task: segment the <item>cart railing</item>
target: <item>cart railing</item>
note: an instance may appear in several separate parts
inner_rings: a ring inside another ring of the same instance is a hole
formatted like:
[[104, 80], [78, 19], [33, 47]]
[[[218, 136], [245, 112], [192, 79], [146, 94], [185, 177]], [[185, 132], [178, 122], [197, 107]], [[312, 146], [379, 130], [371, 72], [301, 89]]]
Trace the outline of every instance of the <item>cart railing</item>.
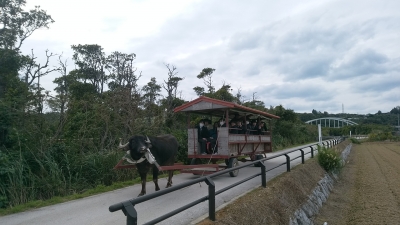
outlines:
[[[208, 186], [208, 195], [194, 201], [146, 223], [144, 224], [155, 224], [164, 220], [176, 214], [207, 200], [209, 201], [209, 220], [215, 221], [216, 206], [215, 205], [215, 196], [224, 192], [234, 187], [258, 176], [261, 176], [261, 185], [266, 188], [266, 173], [281, 166], [286, 164], [288, 173], [291, 167], [290, 162], [301, 157], [303, 165], [305, 160], [305, 155], [310, 154], [312, 159], [314, 156], [314, 151], [317, 150], [318, 142], [281, 151], [276, 154], [263, 159], [257, 160], [247, 164], [224, 170], [202, 177], [189, 181], [146, 195], [125, 201], [109, 206], [109, 211], [112, 212], [122, 210], [127, 218], [127, 225], [137, 225], [137, 212], [134, 206], [138, 204], [146, 201], [181, 189], [204, 181]], [[260, 167], [260, 173], [255, 174], [217, 191], [215, 189], [215, 185], [212, 179], [213, 178], [236, 170], [253, 165], [256, 164]], [[285, 155], [287, 161], [268, 170], [267, 171], [263, 162]], [[324, 141], [323, 140], [322, 145], [327, 147], [331, 147], [341, 142], [341, 138]], [[288, 154], [296, 151], [301, 151], [301, 155], [297, 157], [291, 158]], [[310, 148], [310, 152], [303, 152], [305, 148]]]

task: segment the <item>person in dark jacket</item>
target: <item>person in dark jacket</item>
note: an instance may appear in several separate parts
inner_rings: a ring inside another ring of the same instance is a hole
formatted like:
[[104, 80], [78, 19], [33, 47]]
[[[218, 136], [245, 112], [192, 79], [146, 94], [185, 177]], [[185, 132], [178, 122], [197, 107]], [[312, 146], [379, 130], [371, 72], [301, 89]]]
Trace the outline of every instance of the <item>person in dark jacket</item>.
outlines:
[[217, 132], [218, 130], [217, 129], [219, 126], [219, 122], [215, 122], [213, 125], [213, 127], [210, 131], [209, 129], [210, 138], [212, 138], [216, 140], [217, 138], [218, 133]]
[[236, 123], [236, 121], [231, 121], [230, 124], [229, 129], [229, 133], [232, 134], [238, 134], [238, 129]]
[[266, 134], [266, 129], [267, 131], [265, 122], [261, 122], [259, 128], [258, 126], [258, 131], [260, 135], [262, 135]]
[[251, 130], [252, 126], [250, 123], [250, 120], [246, 120], [246, 126], [245, 124], [246, 128], [246, 134], [251, 134]]
[[256, 120], [252, 120], [251, 126], [250, 131], [251, 129], [250, 134], [255, 135], [259, 134], [258, 133], [257, 129], [258, 130], [257, 122]]
[[198, 140], [200, 148], [200, 153], [202, 154], [206, 154], [206, 150], [207, 140], [209, 138], [209, 134], [208, 130], [204, 125], [204, 120], [202, 120], [199, 122], [198, 131]]
[[236, 125], [238, 130], [238, 134], [246, 134], [246, 127], [242, 125], [242, 121], [238, 120], [240, 121], [237, 121], [237, 125]]
[[[215, 147], [215, 141], [211, 136], [210, 138], [210, 134], [206, 126], [206, 124], [205, 120], [201, 120], [199, 124], [198, 131], [198, 140], [200, 147], [201, 154], [207, 154], [207, 148], [210, 154], [211, 153], [211, 149], [214, 145]], [[208, 149], [207, 147], [208, 145]]]

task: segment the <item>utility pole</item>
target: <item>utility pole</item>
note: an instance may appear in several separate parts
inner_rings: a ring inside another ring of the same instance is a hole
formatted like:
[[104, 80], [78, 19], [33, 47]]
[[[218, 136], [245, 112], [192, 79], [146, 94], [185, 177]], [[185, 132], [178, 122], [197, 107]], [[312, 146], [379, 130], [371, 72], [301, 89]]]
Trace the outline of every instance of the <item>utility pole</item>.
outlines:
[[400, 122], [399, 124], [400, 118], [400, 106], [395, 107], [397, 108], [398, 116], [398, 128], [397, 126], [399, 132], [400, 130]]

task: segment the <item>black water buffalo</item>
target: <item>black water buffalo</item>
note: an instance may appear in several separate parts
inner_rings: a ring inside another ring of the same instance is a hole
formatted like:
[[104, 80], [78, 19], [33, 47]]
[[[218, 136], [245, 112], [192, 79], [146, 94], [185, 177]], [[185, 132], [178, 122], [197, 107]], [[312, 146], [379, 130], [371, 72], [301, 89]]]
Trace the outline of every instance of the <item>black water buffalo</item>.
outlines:
[[[120, 142], [119, 148], [122, 149], [129, 150], [131, 158], [136, 161], [142, 159], [149, 148], [157, 163], [161, 166], [168, 166], [174, 164], [178, 149], [178, 143], [176, 139], [173, 135], [162, 135], [154, 137], [150, 137], [139, 135], [135, 135], [130, 138], [128, 142], [123, 146]], [[150, 164], [148, 160], [145, 160], [141, 162], [136, 164], [136, 166], [141, 178], [142, 190], [138, 196], [146, 195], [146, 177], [148, 172], [152, 167], [153, 171], [153, 181], [155, 185], [155, 189], [156, 191], [160, 190], [158, 183], [158, 174], [159, 170], [155, 164]], [[171, 170], [167, 172], [169, 173], [168, 182], [166, 188], [172, 186], [172, 181], [173, 171]]]

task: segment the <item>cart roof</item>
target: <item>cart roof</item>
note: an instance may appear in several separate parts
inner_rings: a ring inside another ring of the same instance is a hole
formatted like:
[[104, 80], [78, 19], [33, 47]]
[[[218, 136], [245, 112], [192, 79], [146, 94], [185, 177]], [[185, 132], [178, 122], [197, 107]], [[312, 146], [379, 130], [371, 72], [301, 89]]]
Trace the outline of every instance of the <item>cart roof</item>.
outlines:
[[207, 97], [202, 96], [198, 98], [182, 105], [174, 109], [174, 113], [181, 112], [193, 112], [201, 114], [207, 114], [216, 115], [220, 116], [224, 114], [225, 110], [228, 109], [233, 112], [243, 113], [257, 115], [268, 118], [272, 118], [279, 119], [280, 117], [266, 112], [247, 107], [231, 102], [228, 102]]

